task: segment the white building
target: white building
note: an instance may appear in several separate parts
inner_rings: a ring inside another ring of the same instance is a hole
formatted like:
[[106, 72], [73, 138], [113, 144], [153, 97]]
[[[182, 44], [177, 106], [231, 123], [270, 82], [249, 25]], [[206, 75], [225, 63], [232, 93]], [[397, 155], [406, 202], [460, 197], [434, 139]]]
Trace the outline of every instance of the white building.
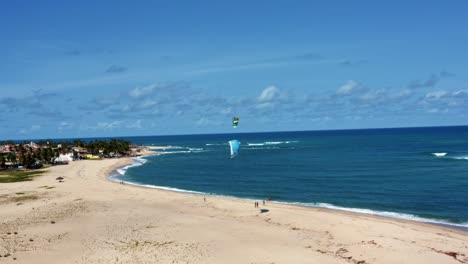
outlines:
[[68, 162], [73, 161], [73, 153], [68, 153], [64, 154], [60, 154], [58, 158], [55, 159], [55, 162]]

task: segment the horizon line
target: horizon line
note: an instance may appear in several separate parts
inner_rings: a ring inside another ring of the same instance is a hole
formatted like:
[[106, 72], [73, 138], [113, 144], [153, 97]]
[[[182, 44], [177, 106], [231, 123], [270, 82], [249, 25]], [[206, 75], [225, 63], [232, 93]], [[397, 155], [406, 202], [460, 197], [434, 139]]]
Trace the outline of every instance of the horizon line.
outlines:
[[272, 133], [283, 133], [306, 132], [316, 132], [339, 131], [347, 131], [370, 130], [380, 130], [403, 129], [407, 129], [430, 128], [440, 128], [463, 127], [468, 127], [468, 125], [448, 125], [444, 126], [421, 126], [399, 127], [382, 127], [360, 128], [336, 129], [303, 130], [292, 130], [270, 131], [241, 132], [235, 133], [236, 132], [228, 133], [212, 133], [190, 134], [175, 134], [153, 135], [146, 135], [124, 136], [115, 136], [93, 137], [76, 137], [54, 138], [47, 138], [25, 139], [10, 139], [0, 140], [0, 142], [13, 141], [32, 141], [55, 140], [69, 140], [84, 139], [102, 139], [106, 138], [115, 139], [119, 139], [137, 137], [160, 137], [183, 136], [191, 136], [214, 135], [218, 135], [241, 134], [249, 134]]

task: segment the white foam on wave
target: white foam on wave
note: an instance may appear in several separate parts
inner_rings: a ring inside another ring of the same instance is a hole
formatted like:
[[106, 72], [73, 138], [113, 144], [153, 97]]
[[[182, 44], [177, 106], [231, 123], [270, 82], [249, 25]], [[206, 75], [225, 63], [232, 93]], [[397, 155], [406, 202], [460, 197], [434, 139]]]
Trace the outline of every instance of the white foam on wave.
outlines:
[[148, 160], [142, 157], [136, 157], [138, 158], [134, 158], [134, 160], [142, 164], [145, 164]]
[[248, 146], [258, 146], [271, 145], [288, 144], [294, 143], [298, 143], [300, 141], [265, 141], [267, 142], [259, 143], [247, 143]]
[[189, 148], [189, 151], [201, 151], [204, 149], [202, 148]]
[[462, 160], [468, 160], [468, 156], [467, 155], [455, 156], [451, 155], [453, 156], [447, 156], [448, 153], [444, 152], [438, 152], [434, 153], [430, 153], [433, 155], [437, 157], [444, 157], [449, 159]]
[[157, 155], [177, 154], [184, 154], [197, 153], [206, 152], [208, 151], [201, 148], [190, 148], [186, 150], [168, 151], [161, 151], [156, 154]]
[[134, 167], [140, 166], [144, 164], [148, 161], [145, 157], [152, 156], [156, 155], [154, 154], [152, 155], [148, 155], [135, 158], [133, 158], [133, 163], [129, 165], [116, 169], [116, 170], [119, 175], [112, 175], [108, 178], [114, 179], [118, 176], [121, 175], [121, 176], [125, 175], [128, 169]]
[[266, 144], [262, 143], [247, 143], [248, 146], [263, 146]]
[[273, 147], [257, 147], [247, 148], [244, 150], [267, 150], [276, 149], [280, 149], [282, 148], [275, 146], [271, 146]]
[[185, 193], [200, 194], [207, 194], [207, 193], [195, 191], [193, 191], [182, 189], [170, 187], [163, 186], [159, 186], [147, 184], [143, 184], [132, 182], [127, 181], [123, 181], [116, 179], [112, 179], [115, 181], [122, 182], [130, 185], [142, 187], [154, 189], [158, 189], [170, 191]]
[[117, 172], [121, 175], [125, 175], [125, 174], [129, 168], [135, 167], [143, 165], [143, 163], [141, 163], [137, 162], [139, 163], [134, 163], [130, 165], [123, 167], [119, 169], [117, 169]]
[[[384, 217], [407, 220], [436, 224], [455, 227], [459, 227], [464, 229], [468, 229], [468, 222], [459, 224], [450, 222], [448, 221], [425, 218], [410, 214], [384, 211], [378, 211], [369, 209], [357, 208], [352, 208], [337, 206], [332, 204], [326, 203], [309, 203], [293, 202], [271, 201], [275, 203], [295, 205], [310, 207], [328, 208], [329, 209], [345, 211], [364, 214], [372, 215], [376, 215]], [[170, 191], [196, 194], [209, 195], [221, 197], [232, 198], [244, 200], [257, 200], [254, 198], [249, 199], [247, 198], [243, 198], [227, 195], [213, 194], [176, 188], [170, 187], [136, 183], [135, 182], [123, 181], [125, 183], [131, 185], [149, 188], [166, 190]], [[124, 175], [129, 168], [144, 165], [138, 161], [133, 164], [129, 165], [117, 170], [119, 174]], [[118, 178], [119, 175], [109, 176], [109, 179], [115, 181], [122, 182], [122, 180]]]
[[173, 154], [179, 154], [188, 153], [192, 153], [192, 151], [188, 150], [185, 150], [181, 151], [166, 151], [158, 152], [158, 155]]
[[170, 145], [166, 146], [149, 146], [148, 149], [153, 150], [162, 150], [179, 149], [183, 149], [186, 147], [178, 146], [173, 146]]
[[407, 220], [444, 225], [457, 227], [468, 228], [468, 222], [459, 224], [450, 222], [448, 221], [425, 218], [410, 214], [384, 211], [378, 211], [369, 209], [357, 208], [351, 208], [336, 206], [332, 204], [324, 203], [314, 203], [284, 202], [286, 204], [301, 205], [299, 206], [314, 207], [327, 208], [329, 209], [345, 211], [358, 213], [372, 215], [376, 215], [391, 218]]
[[468, 156], [462, 156], [458, 157], [452, 157], [452, 159], [463, 160], [468, 160]]
[[273, 141], [274, 142], [265, 142], [266, 145], [273, 145], [282, 144], [286, 142], [278, 141], [277, 142]]
[[209, 146], [217, 146], [230, 145], [227, 143], [207, 143], [204, 145]]
[[300, 141], [274, 141], [272, 142], [265, 142], [265, 144], [270, 145], [285, 144], [297, 143]]

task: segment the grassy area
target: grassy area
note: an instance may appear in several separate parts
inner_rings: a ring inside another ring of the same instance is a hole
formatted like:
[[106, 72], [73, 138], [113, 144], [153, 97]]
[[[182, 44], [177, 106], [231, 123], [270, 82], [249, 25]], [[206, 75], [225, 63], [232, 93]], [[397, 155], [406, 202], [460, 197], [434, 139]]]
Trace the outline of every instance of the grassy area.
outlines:
[[36, 176], [42, 175], [45, 171], [43, 170], [23, 171], [10, 171], [6, 170], [8, 171], [0, 171], [0, 183], [9, 183], [13, 182], [30, 181]]
[[17, 192], [15, 196], [12, 196], [12, 194], [8, 195], [0, 195], [0, 204], [17, 203], [15, 204], [20, 205], [24, 203], [25, 202], [32, 201], [36, 200], [40, 198], [38, 195], [34, 194], [19, 194]]
[[16, 203], [21, 202], [23, 202], [31, 200], [37, 200], [39, 197], [36, 195], [24, 195], [26, 196], [15, 197], [11, 198], [12, 201]]
[[49, 186], [46, 185], [38, 187], [39, 188], [48, 189], [52, 189], [56, 187], [52, 186]]

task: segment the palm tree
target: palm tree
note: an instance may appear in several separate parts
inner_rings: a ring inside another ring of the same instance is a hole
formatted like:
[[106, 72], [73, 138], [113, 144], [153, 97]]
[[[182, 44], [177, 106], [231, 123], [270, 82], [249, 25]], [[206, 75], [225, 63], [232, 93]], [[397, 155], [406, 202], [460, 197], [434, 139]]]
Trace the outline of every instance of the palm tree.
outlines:
[[13, 154], [13, 152], [9, 152], [11, 153], [8, 153], [7, 158], [8, 161], [14, 163], [16, 160], [16, 156], [17, 155]]

